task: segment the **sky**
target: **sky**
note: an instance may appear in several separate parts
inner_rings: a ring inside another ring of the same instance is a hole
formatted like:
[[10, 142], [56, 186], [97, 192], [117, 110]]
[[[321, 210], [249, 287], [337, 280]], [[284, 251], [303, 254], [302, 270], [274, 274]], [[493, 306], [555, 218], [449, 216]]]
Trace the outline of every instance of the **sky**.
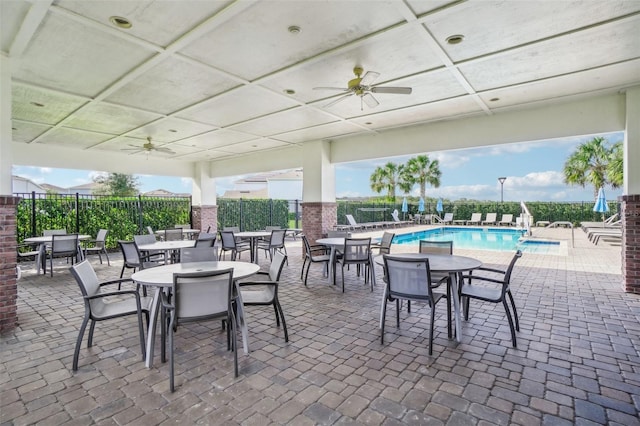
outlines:
[[[563, 164], [579, 144], [592, 139], [594, 135], [587, 136], [491, 146], [479, 148], [426, 153], [432, 161], [438, 159], [442, 174], [440, 188], [427, 187], [426, 196], [454, 200], [463, 198], [477, 200], [500, 200], [500, 184], [497, 177], [507, 177], [503, 189], [504, 201], [589, 201], [594, 199], [593, 188], [567, 185], [563, 183]], [[375, 168], [388, 162], [403, 163], [415, 155], [380, 159], [375, 161], [363, 161], [336, 165], [336, 198], [376, 196], [370, 188], [369, 179]], [[24, 166], [13, 166], [13, 174], [27, 178], [37, 183], [46, 183], [66, 188], [91, 182], [100, 171], [58, 169]], [[137, 175], [141, 192], [163, 189], [178, 193], [191, 193], [191, 180], [187, 178], [141, 175]], [[234, 182], [246, 175], [215, 180], [218, 196], [234, 187]], [[606, 198], [613, 201], [623, 193], [621, 189], [605, 188]], [[612, 143], [621, 142], [624, 136], [622, 132], [601, 135]], [[416, 186], [410, 195], [418, 196], [420, 189]], [[397, 196], [404, 195], [398, 189]]]

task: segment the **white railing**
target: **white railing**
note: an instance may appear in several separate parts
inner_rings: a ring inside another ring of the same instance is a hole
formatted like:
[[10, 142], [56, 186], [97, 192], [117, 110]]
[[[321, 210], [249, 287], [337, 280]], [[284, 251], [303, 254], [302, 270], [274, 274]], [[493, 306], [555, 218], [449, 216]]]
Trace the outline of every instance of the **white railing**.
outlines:
[[518, 221], [521, 227], [527, 231], [527, 235], [530, 236], [532, 235], [531, 227], [533, 222], [533, 217], [529, 211], [524, 201], [520, 201], [521, 210], [521, 214]]

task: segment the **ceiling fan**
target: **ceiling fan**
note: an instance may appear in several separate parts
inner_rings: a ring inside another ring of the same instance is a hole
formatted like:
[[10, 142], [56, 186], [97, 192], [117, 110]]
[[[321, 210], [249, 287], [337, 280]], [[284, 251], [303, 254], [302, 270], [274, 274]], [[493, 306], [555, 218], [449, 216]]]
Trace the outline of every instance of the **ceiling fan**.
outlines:
[[356, 66], [353, 70], [356, 77], [348, 82], [347, 88], [329, 87], [315, 87], [314, 90], [335, 90], [345, 92], [349, 92], [344, 95], [328, 103], [323, 107], [330, 107], [340, 102], [353, 95], [359, 96], [361, 100], [361, 111], [363, 102], [371, 108], [376, 107], [379, 103], [372, 93], [399, 94], [411, 94], [413, 88], [407, 87], [384, 87], [372, 85], [380, 74], [376, 72], [369, 71], [362, 75], [363, 71], [362, 67]]
[[129, 144], [130, 148], [125, 148], [122, 150], [129, 151], [134, 151], [138, 152], [145, 151], [147, 154], [153, 151], [169, 154], [175, 154], [175, 152], [168, 148], [154, 145], [151, 140], [150, 136], [147, 137], [147, 142], [145, 143], [141, 147], [137, 145]]

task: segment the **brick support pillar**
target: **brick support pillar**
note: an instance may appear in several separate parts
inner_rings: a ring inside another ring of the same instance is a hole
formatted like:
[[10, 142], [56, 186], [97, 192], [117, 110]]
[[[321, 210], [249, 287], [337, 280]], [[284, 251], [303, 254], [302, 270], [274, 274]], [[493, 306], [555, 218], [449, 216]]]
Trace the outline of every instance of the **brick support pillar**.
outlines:
[[193, 227], [196, 229], [200, 229], [203, 233], [211, 226], [210, 233], [217, 233], [217, 215], [218, 205], [206, 205], [204, 206], [192, 206], [192, 215]]
[[621, 214], [623, 234], [622, 243], [622, 271], [624, 291], [631, 293], [640, 294], [640, 195], [624, 195], [618, 198], [621, 203]]
[[336, 224], [337, 218], [337, 203], [333, 202], [302, 202], [302, 226], [303, 232], [309, 240], [310, 244], [314, 244], [316, 240], [324, 237], [329, 230], [333, 230]]
[[19, 197], [7, 196], [0, 195], [0, 333], [4, 333], [13, 329], [17, 324], [17, 279], [16, 264], [17, 260], [16, 241], [17, 230], [16, 229], [16, 207], [20, 199]]

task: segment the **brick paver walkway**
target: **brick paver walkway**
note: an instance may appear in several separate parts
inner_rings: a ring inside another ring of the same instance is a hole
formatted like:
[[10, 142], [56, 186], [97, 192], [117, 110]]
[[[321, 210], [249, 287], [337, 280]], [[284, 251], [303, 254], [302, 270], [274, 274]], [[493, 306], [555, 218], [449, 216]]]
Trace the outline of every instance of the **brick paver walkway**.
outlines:
[[[159, 338], [154, 367], [147, 370], [141, 360], [135, 319], [97, 323], [93, 348], [82, 347], [79, 372], [71, 372], [72, 353], [83, 313], [80, 291], [63, 264], [56, 269], [53, 277], [36, 275], [28, 268], [19, 282], [19, 327], [1, 338], [2, 350], [0, 373], [0, 421], [4, 424], [150, 425], [155, 424], [376, 424], [462, 425], [471, 424], [525, 425], [602, 424], [640, 425], [640, 296], [621, 292], [620, 247], [590, 244], [579, 229], [575, 231], [575, 248], [568, 248], [568, 256], [525, 254], [516, 267], [512, 281], [521, 324], [517, 350], [511, 347], [509, 330], [502, 306], [472, 302], [469, 322], [463, 322], [462, 343], [447, 339], [444, 304], [437, 315], [433, 356], [428, 356], [428, 309], [415, 307], [410, 315], [403, 311], [400, 330], [395, 327], [393, 307], [388, 318], [384, 345], [380, 344], [378, 321], [382, 289], [380, 278], [373, 294], [353, 270], [345, 272], [346, 294], [323, 279], [320, 265], [312, 265], [308, 288], [300, 282], [300, 241], [288, 241], [289, 267], [285, 266], [280, 292], [291, 341], [287, 344], [270, 308], [249, 307], [250, 355], [239, 355], [240, 376], [234, 380], [232, 357], [219, 321], [181, 326], [176, 335], [176, 393], [168, 391], [168, 365], [159, 361]], [[474, 256], [491, 265], [506, 265], [512, 253], [456, 250], [457, 254]], [[118, 277], [122, 260], [114, 253], [112, 266], [100, 265], [96, 257], [91, 260], [102, 279]], [[570, 240], [569, 230], [557, 229], [550, 235], [536, 229], [536, 235]]]

